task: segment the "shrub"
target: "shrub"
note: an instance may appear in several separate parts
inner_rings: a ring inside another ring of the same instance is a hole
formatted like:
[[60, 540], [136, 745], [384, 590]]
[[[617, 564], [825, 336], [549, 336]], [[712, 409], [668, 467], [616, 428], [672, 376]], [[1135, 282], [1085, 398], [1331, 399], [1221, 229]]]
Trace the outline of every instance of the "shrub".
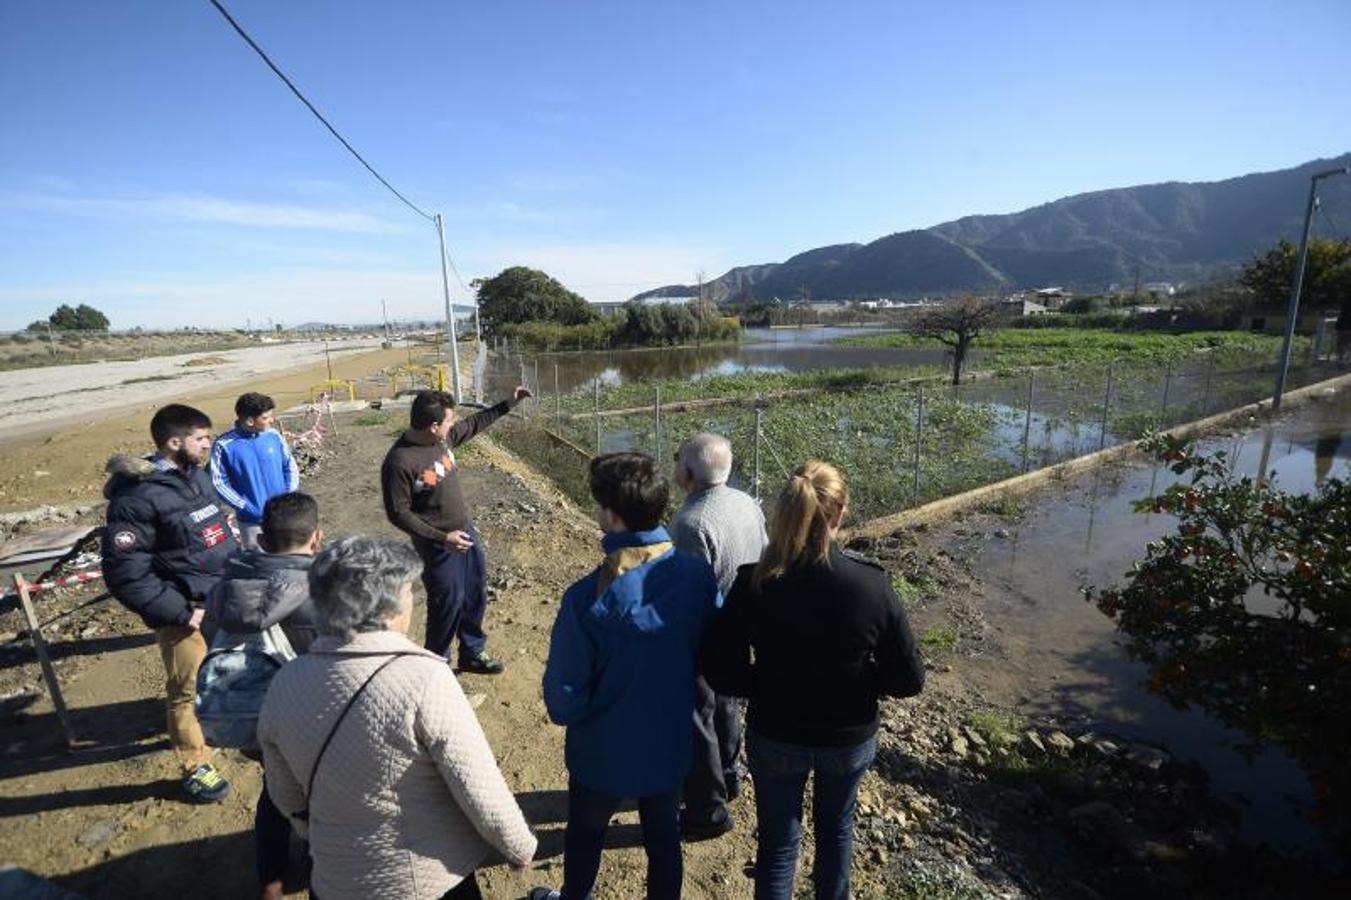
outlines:
[[1346, 748], [1351, 745], [1351, 541], [1351, 484], [1328, 478], [1314, 494], [1296, 495], [1279, 491], [1268, 477], [1237, 476], [1224, 452], [1200, 455], [1192, 444], [1158, 435], [1142, 444], [1185, 479], [1135, 504], [1137, 512], [1172, 514], [1179, 521], [1175, 532], [1147, 545], [1144, 558], [1131, 569], [1122, 588], [1086, 589], [1085, 594], [1126, 636], [1129, 655], [1149, 665], [1148, 688], [1183, 710], [1194, 705], [1248, 735], [1254, 747], [1271, 744], [1284, 748], [1310, 773], [1318, 803], [1317, 815], [1344, 848], [1351, 848], [1351, 767], [1347, 767]]

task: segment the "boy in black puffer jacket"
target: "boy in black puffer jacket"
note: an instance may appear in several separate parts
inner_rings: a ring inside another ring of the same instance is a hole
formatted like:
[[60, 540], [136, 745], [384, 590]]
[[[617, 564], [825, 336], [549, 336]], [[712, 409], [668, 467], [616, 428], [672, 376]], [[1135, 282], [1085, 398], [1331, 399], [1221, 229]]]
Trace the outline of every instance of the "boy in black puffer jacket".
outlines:
[[158, 410], [149, 424], [157, 452], [147, 457], [114, 456], [107, 464], [109, 479], [103, 491], [109, 502], [102, 552], [105, 580], [113, 596], [154, 630], [166, 673], [167, 731], [184, 773], [183, 790], [195, 802], [218, 802], [228, 795], [231, 786], [209, 762], [210, 755], [193, 708], [197, 671], [207, 650], [201, 631], [205, 612], [203, 604], [237, 546], [227, 508], [219, 501], [206, 467], [211, 447], [210, 420], [201, 410], [173, 403]]

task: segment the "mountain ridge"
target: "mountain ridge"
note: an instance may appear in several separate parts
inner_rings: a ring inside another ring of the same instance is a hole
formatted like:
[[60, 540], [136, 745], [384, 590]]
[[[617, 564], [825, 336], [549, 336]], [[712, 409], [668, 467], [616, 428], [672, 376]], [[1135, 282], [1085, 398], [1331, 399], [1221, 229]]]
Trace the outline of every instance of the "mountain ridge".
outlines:
[[[705, 284], [706, 295], [716, 302], [762, 299], [861, 299], [1040, 287], [1055, 284], [1071, 288], [1099, 290], [1140, 277], [1145, 281], [1202, 279], [1236, 265], [1284, 237], [1293, 240], [1299, 236], [1311, 173], [1351, 164], [1350, 152], [1332, 158], [1312, 160], [1291, 168], [1236, 176], [1210, 182], [1169, 181], [1075, 194], [1012, 213], [968, 215], [926, 228], [895, 232], [866, 243], [840, 243], [809, 249], [780, 262], [738, 266]], [[1323, 205], [1351, 213], [1351, 178], [1326, 180], [1319, 187]], [[632, 299], [694, 295], [698, 287], [678, 284], [643, 292]]]

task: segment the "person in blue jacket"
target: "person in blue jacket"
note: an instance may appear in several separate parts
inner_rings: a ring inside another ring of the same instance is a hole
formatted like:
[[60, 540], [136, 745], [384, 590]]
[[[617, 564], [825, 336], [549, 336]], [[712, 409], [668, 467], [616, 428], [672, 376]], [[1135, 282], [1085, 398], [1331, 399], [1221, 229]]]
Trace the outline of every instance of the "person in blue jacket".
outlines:
[[217, 494], [234, 509], [244, 549], [257, 549], [264, 508], [268, 500], [278, 495], [299, 490], [299, 473], [289, 448], [279, 431], [275, 430], [274, 400], [262, 393], [251, 392], [240, 395], [235, 404], [236, 426], [217, 438], [211, 452], [211, 472]]
[[696, 661], [703, 635], [721, 601], [714, 572], [702, 558], [677, 552], [667, 531], [659, 524], [669, 497], [669, 485], [650, 456], [626, 452], [598, 456], [590, 464], [590, 489], [598, 507], [605, 557], [597, 569], [565, 591], [553, 630], [543, 684], [544, 698], [551, 721], [566, 727], [566, 761], [569, 777], [562, 894], [544, 886], [531, 890], [530, 900], [578, 900], [589, 897], [597, 877], [606, 827], [625, 798], [637, 799], [647, 859], [647, 896], [653, 900], [679, 898], [683, 874], [679, 812], [683, 783], [691, 764]]

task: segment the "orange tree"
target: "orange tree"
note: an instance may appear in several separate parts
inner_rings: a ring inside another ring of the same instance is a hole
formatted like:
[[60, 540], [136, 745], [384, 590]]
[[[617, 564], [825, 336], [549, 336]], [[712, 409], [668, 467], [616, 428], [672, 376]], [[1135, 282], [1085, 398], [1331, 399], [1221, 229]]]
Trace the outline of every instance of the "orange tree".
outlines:
[[1136, 502], [1136, 511], [1175, 515], [1177, 530], [1148, 545], [1144, 559], [1134, 564], [1122, 587], [1086, 590], [1087, 598], [1115, 621], [1131, 656], [1149, 665], [1148, 688], [1180, 708], [1197, 707], [1249, 735], [1253, 746], [1276, 745], [1290, 753], [1309, 772], [1317, 797], [1317, 815], [1344, 850], [1351, 850], [1351, 585], [1351, 483], [1327, 479], [1314, 494], [1285, 494], [1268, 479], [1238, 476], [1223, 452], [1200, 455], [1192, 444], [1164, 436], [1152, 436], [1143, 445], [1183, 478], [1160, 494]]

